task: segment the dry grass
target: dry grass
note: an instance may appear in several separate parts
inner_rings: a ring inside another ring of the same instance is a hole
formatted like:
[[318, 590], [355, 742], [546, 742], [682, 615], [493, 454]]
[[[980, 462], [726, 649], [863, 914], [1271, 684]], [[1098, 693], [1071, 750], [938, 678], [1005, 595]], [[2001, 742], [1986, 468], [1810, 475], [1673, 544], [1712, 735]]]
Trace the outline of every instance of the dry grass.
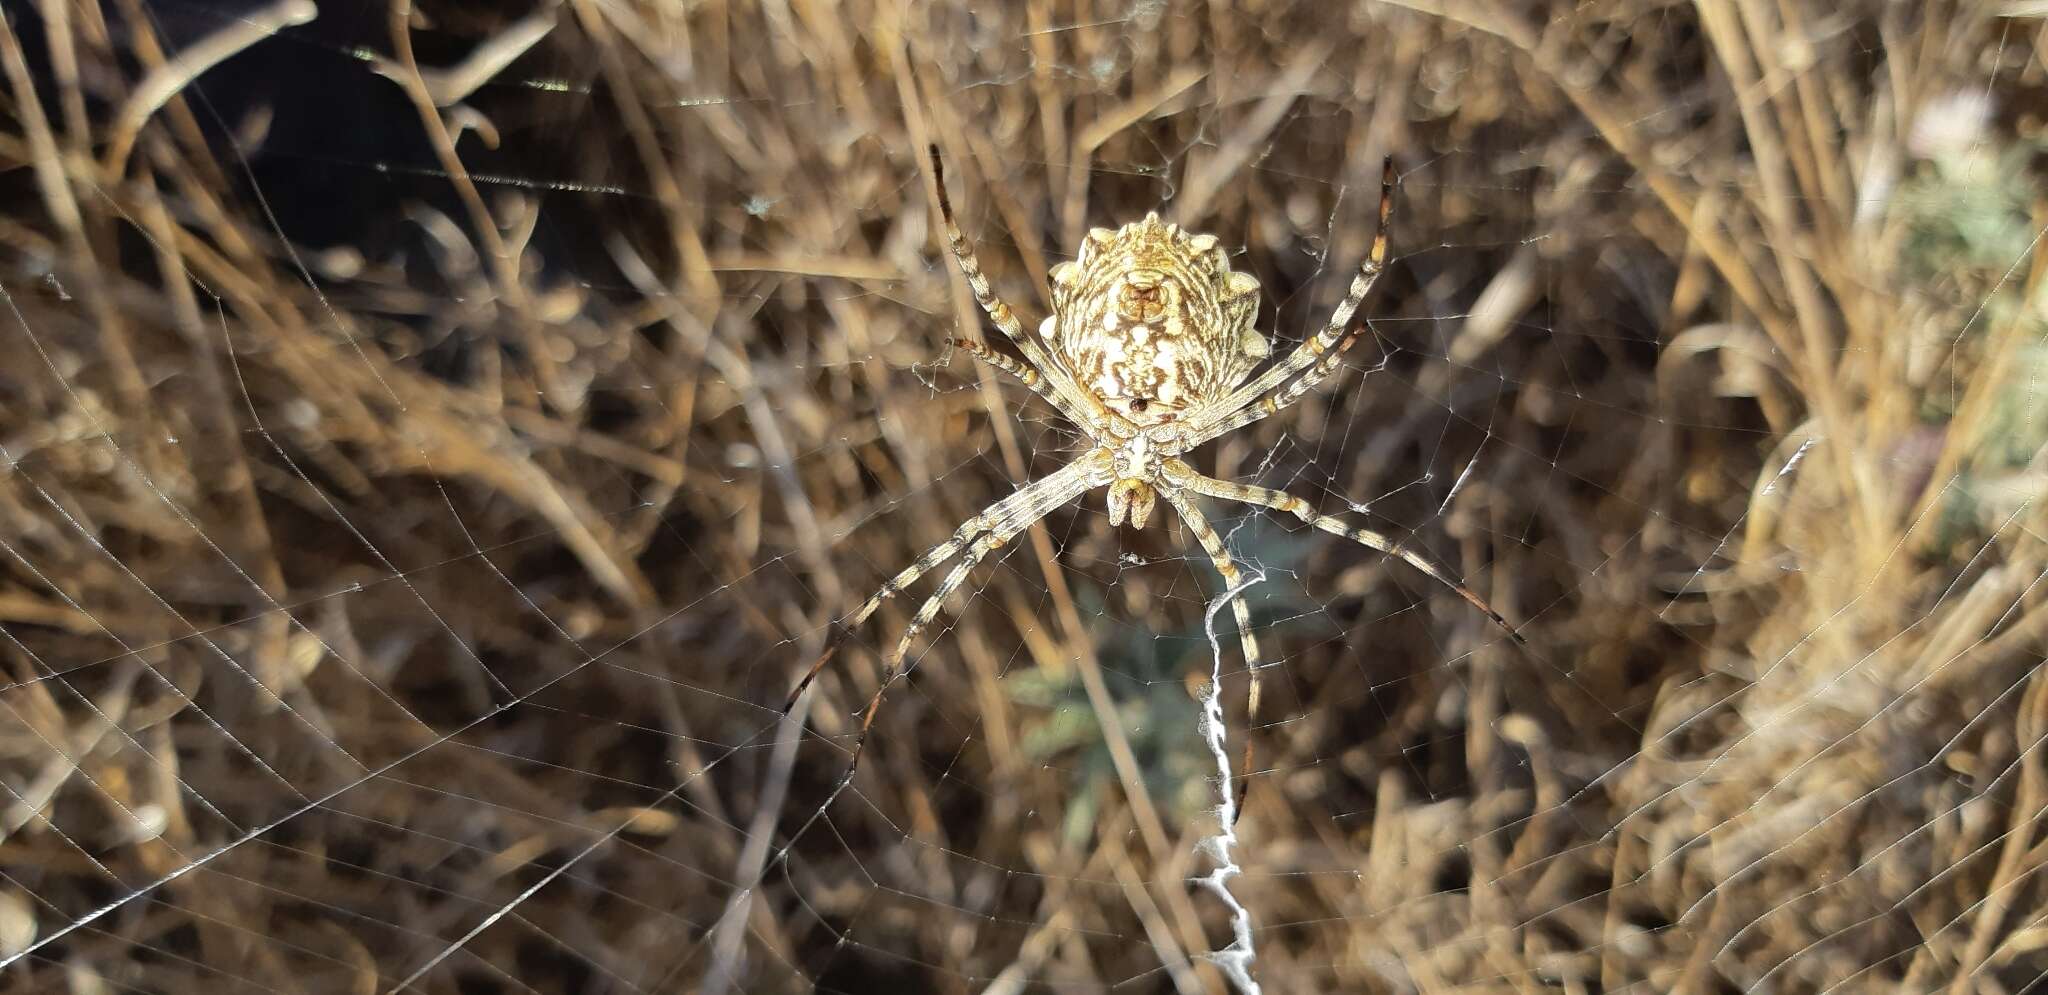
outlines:
[[[2043, 539], [2045, 225], [2035, 172], [2048, 40], [2038, 4], [1848, 2], [1059, 4], [563, 3], [532, 12], [340, 10], [247, 51], [225, 3], [51, 2], [10, 7], [0, 52], [0, 656], [0, 934], [6, 991], [384, 991], [419, 972], [418, 991], [1213, 990], [1222, 910], [1190, 888], [1207, 789], [1184, 676], [1202, 672], [1205, 572], [1182, 535], [1112, 533], [1096, 498], [1055, 515], [994, 568], [885, 709], [856, 786], [792, 841], [842, 767], [851, 720], [908, 608], [887, 609], [821, 685], [801, 740], [772, 711], [837, 616], [978, 506], [1072, 450], [1048, 411], [940, 345], [977, 316], [933, 240], [926, 141], [951, 155], [954, 195], [997, 283], [1026, 314], [1043, 314], [1045, 273], [1087, 230], [1158, 206], [1225, 239], [1269, 290], [1268, 325], [1291, 339], [1324, 315], [1364, 247], [1380, 155], [1403, 166], [1394, 272], [1368, 307], [1387, 360], [1201, 456], [1221, 473], [1364, 498], [1434, 474], [1372, 507], [1452, 562], [1530, 637], [1520, 655], [1451, 597], [1376, 559], [1251, 521], [1237, 535], [1272, 575], [1273, 671], [1234, 888], [1258, 916], [1258, 973], [1269, 991], [2022, 992], [2048, 975]], [[250, 19], [289, 25], [304, 7], [280, 1]], [[1241, 669], [1225, 685], [1243, 737]]]

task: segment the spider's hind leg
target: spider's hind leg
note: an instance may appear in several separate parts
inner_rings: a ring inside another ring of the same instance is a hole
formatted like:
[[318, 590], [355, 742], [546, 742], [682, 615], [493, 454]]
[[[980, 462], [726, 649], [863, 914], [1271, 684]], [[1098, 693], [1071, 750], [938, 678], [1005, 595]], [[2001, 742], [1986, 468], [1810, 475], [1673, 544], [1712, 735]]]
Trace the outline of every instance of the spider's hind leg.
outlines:
[[[942, 223], [950, 251], [979, 306], [1025, 358], [1025, 366], [1040, 372], [1041, 383], [1032, 387], [1078, 425], [1098, 431], [1106, 426], [1111, 417], [1107, 409], [1075, 385], [1023, 326], [1011, 306], [998, 295], [983, 272], [974, 249], [960, 229], [946, 187], [943, 159], [936, 142], [928, 147]], [[1022, 378], [1022, 374], [989, 359], [995, 365]]]
[[[1292, 403], [1336, 370], [1339, 358], [1359, 337], [1356, 331], [1349, 332], [1352, 319], [1384, 270], [1388, 242], [1387, 229], [1391, 214], [1396, 177], [1391, 155], [1383, 163], [1377, 226], [1370, 251], [1354, 275], [1348, 293], [1319, 332], [1299, 345], [1293, 352], [1253, 380], [1233, 391], [1215, 410], [1214, 419], [1195, 426], [1204, 441], [1274, 413]], [[1305, 371], [1302, 380], [1283, 389], [1281, 385]]]
[[[949, 339], [950, 344], [969, 353], [979, 360], [1014, 378], [1071, 419], [1070, 407], [1059, 394], [1056, 388], [1033, 366], [992, 350], [982, 343], [964, 338]], [[1084, 426], [1088, 424], [1084, 421], [1076, 423]]]

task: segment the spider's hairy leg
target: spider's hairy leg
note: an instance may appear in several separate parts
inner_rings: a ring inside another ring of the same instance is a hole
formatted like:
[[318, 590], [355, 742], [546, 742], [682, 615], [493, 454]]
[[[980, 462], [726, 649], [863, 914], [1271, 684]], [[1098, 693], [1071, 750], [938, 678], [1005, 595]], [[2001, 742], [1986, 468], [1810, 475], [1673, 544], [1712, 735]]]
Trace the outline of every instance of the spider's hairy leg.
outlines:
[[1065, 414], [1067, 409], [1062, 400], [1036, 368], [989, 349], [985, 344], [965, 338], [955, 338], [948, 340], [952, 346], [966, 351], [981, 361], [1016, 379]]
[[835, 622], [824, 649], [790, 693], [781, 711], [789, 712], [851, 634], [884, 603], [933, 568], [958, 554], [985, 533], [998, 533], [1007, 528], [1023, 529], [1086, 490], [1093, 476], [1101, 471], [1107, 457], [1099, 449], [999, 500], [960, 525], [949, 539], [936, 545], [886, 583], [853, 613]]
[[933, 143], [928, 147], [942, 220], [951, 250], [978, 303], [1000, 330], [1015, 343], [1037, 364], [1038, 358], [1030, 355], [1036, 348], [1011, 307], [994, 292], [979, 264], [977, 255], [959, 228], [946, 186], [943, 159], [937, 144]]
[[1254, 759], [1253, 732], [1257, 729], [1263, 662], [1257, 639], [1252, 629], [1249, 609], [1237, 588], [1242, 575], [1229, 553], [1221, 537], [1209, 523], [1194, 499], [1179, 489], [1165, 487], [1164, 495], [1209, 555], [1229, 594], [1248, 674], [1247, 724], [1240, 768], [1246, 787], [1236, 793], [1232, 821], [1242, 817]]
[[[946, 575], [919, 608], [885, 662], [884, 674], [864, 708], [847, 766], [816, 812], [820, 813], [828, 809], [854, 777], [870, 731], [887, 690], [905, 673], [904, 663], [914, 642], [941, 610], [946, 599], [962, 585], [976, 565], [1047, 514], [1077, 496], [1093, 482], [1090, 474], [1084, 473], [1057, 489], [1046, 490], [1041, 498], [1017, 507], [972, 542], [962, 560]], [[1075, 469], [1098, 472], [1105, 462], [1097, 456], [1106, 456], [1106, 451], [1097, 450], [1055, 475], [1042, 479], [1033, 489]]]
[[937, 613], [944, 601], [964, 580], [974, 566], [990, 552], [1003, 546], [1009, 538], [1029, 526], [1027, 522], [1016, 526], [1006, 537], [997, 532], [988, 533], [973, 541], [966, 555], [942, 581], [937, 589], [921, 606], [888, 659], [882, 679], [860, 713], [860, 723], [844, 770], [811, 816], [794, 833], [778, 853], [777, 859], [784, 855], [818, 818], [822, 817], [854, 778], [871, 729], [886, 691], [902, 674], [902, 665], [912, 641]]
[[1029, 366], [1039, 370], [1050, 389], [1039, 391], [1071, 420], [1098, 435], [1109, 422], [1107, 410], [1076, 387], [1024, 328], [1011, 307], [996, 294], [982, 270], [975, 252], [958, 225], [946, 187], [943, 160], [937, 143], [928, 146], [943, 227], [954, 259], [978, 304], [998, 328], [1021, 352]]
[[1334, 516], [1319, 515], [1307, 501], [1282, 491], [1208, 477], [1195, 471], [1184, 462], [1176, 459], [1167, 465], [1170, 482], [1210, 497], [1265, 507], [1291, 514], [1310, 526], [1351, 540], [1381, 552], [1396, 556], [1455, 592], [1490, 619], [1518, 644], [1526, 644], [1525, 638], [1483, 599], [1453, 577], [1432, 559], [1407, 547], [1398, 540], [1377, 531], [1352, 525]]
[[1326, 354], [1307, 374], [1283, 388], [1260, 398], [1248, 406], [1238, 409], [1226, 419], [1196, 433], [1192, 445], [1198, 445], [1231, 432], [1277, 413], [1299, 399], [1317, 386], [1335, 370], [1349, 346], [1362, 334], [1363, 328], [1351, 330], [1338, 348]]
[[990, 349], [985, 344], [969, 339], [956, 337], [948, 340], [950, 345], [968, 352], [979, 360], [1011, 376], [1035, 391], [1044, 394], [1044, 381], [1036, 369]]
[[988, 513], [984, 512], [963, 523], [949, 539], [933, 547], [886, 583], [851, 615], [834, 622], [823, 650], [790, 693], [781, 708], [785, 715], [793, 708], [827, 663], [834, 657], [851, 634], [887, 600], [894, 596], [929, 570], [957, 554], [985, 530]]
[[991, 532], [974, 541], [961, 561], [952, 569], [920, 607], [887, 659], [882, 677], [861, 713], [861, 719], [845, 770], [821, 804], [820, 809], [828, 808], [854, 777], [870, 731], [886, 692], [904, 673], [904, 662], [915, 639], [930, 623], [942, 608], [945, 600], [961, 585], [974, 567], [991, 552], [1001, 547], [1030, 523], [1022, 523], [1004, 533]]
[[[1207, 431], [1216, 424], [1229, 418], [1257, 398], [1265, 416], [1292, 402], [1335, 369], [1335, 359], [1356, 340], [1357, 334], [1345, 335], [1357, 310], [1383, 271], [1387, 248], [1387, 228], [1392, 209], [1395, 175], [1392, 156], [1384, 158], [1377, 227], [1370, 251], [1355, 274], [1346, 297], [1333, 312], [1322, 331], [1302, 343], [1290, 355], [1213, 406], [1213, 420], [1193, 426], [1205, 439], [1221, 433]], [[1264, 397], [1280, 385], [1313, 366], [1310, 384], [1281, 397]]]

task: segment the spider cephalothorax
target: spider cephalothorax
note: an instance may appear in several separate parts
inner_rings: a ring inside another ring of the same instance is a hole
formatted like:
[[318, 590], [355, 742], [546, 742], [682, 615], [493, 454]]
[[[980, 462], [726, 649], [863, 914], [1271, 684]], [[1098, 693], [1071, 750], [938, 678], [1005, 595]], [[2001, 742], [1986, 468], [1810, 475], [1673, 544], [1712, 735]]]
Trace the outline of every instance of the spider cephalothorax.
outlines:
[[[1258, 284], [1250, 275], [1232, 270], [1214, 235], [1190, 234], [1152, 215], [1117, 230], [1091, 230], [1073, 260], [1052, 269], [1053, 311], [1034, 338], [990, 286], [952, 214], [937, 146], [929, 149], [942, 220], [954, 259], [983, 310], [1023, 356], [1022, 362], [964, 338], [953, 342], [1016, 378], [1071, 420], [1092, 444], [1069, 464], [985, 508], [893, 578], [839, 625], [831, 642], [794, 689], [784, 709], [793, 708], [848, 632], [928, 571], [957, 556], [962, 557], [919, 608], [887, 659], [885, 674], [863, 711], [851, 761], [833, 791], [834, 798], [850, 781], [884, 691], [900, 676], [911, 644], [977, 563], [1056, 509], [1094, 488], [1107, 487], [1112, 525], [1127, 517], [1140, 528], [1162, 496], [1199, 541], [1227, 585], [1249, 676], [1247, 711], [1254, 720], [1259, 710], [1261, 658], [1248, 607], [1235, 591], [1241, 572], [1195, 500], [1197, 496], [1248, 503], [1291, 515], [1310, 527], [1392, 554], [1448, 586], [1520, 641], [1502, 618], [1442, 568], [1392, 537], [1315, 512], [1306, 501], [1281, 491], [1204, 476], [1180, 456], [1209, 440], [1277, 413], [1328, 377], [1357, 335], [1350, 321], [1382, 269], [1394, 182], [1391, 158], [1383, 165], [1378, 232], [1345, 297], [1322, 329], [1253, 379], [1249, 375], [1271, 349], [1255, 327]], [[1244, 765], [1250, 769], [1251, 745], [1247, 739]]]
[[1054, 314], [1041, 325], [1041, 334], [1077, 383], [1118, 414], [1141, 426], [1169, 422], [1235, 388], [1271, 350], [1254, 325], [1258, 307], [1258, 280], [1232, 268], [1215, 235], [1188, 232], [1154, 214], [1113, 231], [1100, 228], [1088, 232], [1074, 261], [1059, 264], [1051, 271]]

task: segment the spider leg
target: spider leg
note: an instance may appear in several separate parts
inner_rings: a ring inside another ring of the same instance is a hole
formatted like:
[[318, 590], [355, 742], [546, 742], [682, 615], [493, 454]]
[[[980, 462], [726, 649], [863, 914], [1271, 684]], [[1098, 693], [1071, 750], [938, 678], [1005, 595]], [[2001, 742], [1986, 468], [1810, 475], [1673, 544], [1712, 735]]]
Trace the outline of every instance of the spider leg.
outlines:
[[[846, 768], [817, 810], [820, 814], [831, 805], [854, 777], [870, 731], [886, 691], [907, 672], [904, 663], [915, 640], [938, 614], [947, 598], [958, 589], [972, 571], [990, 552], [1002, 548], [1010, 540], [1057, 507], [1072, 499], [1088, 484], [1087, 478], [1082, 476], [1080, 485], [1064, 493], [1048, 491], [1048, 499], [1015, 509], [1002, 521], [992, 524], [985, 533], [973, 541], [962, 560], [943, 578], [934, 591], [922, 604], [887, 659], [883, 676], [863, 710], [861, 720]], [[1059, 500], [1049, 500], [1056, 493]], [[1081, 466], [1084, 460], [1072, 465]]]
[[1242, 753], [1241, 769], [1246, 780], [1244, 789], [1236, 793], [1232, 821], [1242, 817], [1244, 796], [1248, 790], [1254, 756], [1252, 733], [1256, 728], [1260, 699], [1260, 678], [1263, 662], [1256, 637], [1252, 629], [1250, 611], [1237, 588], [1241, 574], [1222, 539], [1207, 520], [1193, 498], [1177, 488], [1160, 488], [1209, 555], [1229, 594], [1249, 677], [1247, 704], [1247, 727]]
[[[1387, 247], [1387, 225], [1391, 214], [1395, 176], [1391, 155], [1384, 160], [1377, 226], [1371, 249], [1352, 280], [1349, 292], [1317, 335], [1303, 342], [1286, 358], [1236, 390], [1213, 407], [1219, 422], [1229, 420], [1257, 398], [1259, 415], [1234, 423], [1241, 425], [1273, 413], [1311, 389], [1337, 367], [1336, 358], [1357, 339], [1357, 333], [1345, 334], [1356, 312], [1383, 270]], [[1304, 370], [1308, 370], [1307, 385], [1269, 396], [1264, 396]], [[1203, 439], [1212, 438], [1224, 431], [1213, 424], [1193, 426]]]
[[1206, 442], [1268, 417], [1287, 407], [1315, 388], [1335, 370], [1349, 346], [1360, 336], [1362, 329], [1355, 329], [1348, 333], [1337, 349], [1327, 353], [1309, 372], [1285, 387], [1263, 396], [1247, 406], [1238, 409], [1224, 420], [1196, 433], [1190, 447]]
[[949, 339], [951, 346], [965, 350], [981, 361], [1016, 379], [1070, 418], [1074, 417], [1049, 383], [1036, 368], [990, 349], [985, 344], [965, 338]]
[[1518, 644], [1526, 644], [1526, 640], [1497, 612], [1477, 594], [1455, 579], [1431, 558], [1409, 548], [1398, 540], [1378, 531], [1351, 525], [1333, 516], [1319, 515], [1305, 500], [1282, 491], [1207, 477], [1195, 471], [1184, 462], [1176, 459], [1167, 463], [1169, 482], [1207, 496], [1261, 506], [1291, 514], [1317, 529], [1352, 540], [1368, 547], [1397, 557], [1454, 591], [1494, 622]]
[[942, 222], [951, 252], [977, 302], [995, 325], [1020, 351], [1029, 365], [1042, 372], [1050, 390], [1039, 391], [1068, 418], [1100, 435], [1109, 425], [1111, 413], [1097, 401], [1077, 388], [1023, 327], [1011, 307], [996, 294], [980, 267], [976, 254], [959, 227], [946, 188], [943, 161], [937, 143], [929, 147]]
[[964, 550], [980, 535], [1001, 530], [1021, 520], [1015, 527], [1020, 530], [1076, 497], [1089, 486], [1091, 476], [1105, 465], [1107, 456], [1099, 449], [999, 500], [961, 524], [950, 538], [936, 545], [888, 581], [854, 612], [836, 622], [822, 652], [793, 689], [781, 710], [787, 714], [851, 633], [877, 611], [883, 602], [895, 596], [928, 571]]

